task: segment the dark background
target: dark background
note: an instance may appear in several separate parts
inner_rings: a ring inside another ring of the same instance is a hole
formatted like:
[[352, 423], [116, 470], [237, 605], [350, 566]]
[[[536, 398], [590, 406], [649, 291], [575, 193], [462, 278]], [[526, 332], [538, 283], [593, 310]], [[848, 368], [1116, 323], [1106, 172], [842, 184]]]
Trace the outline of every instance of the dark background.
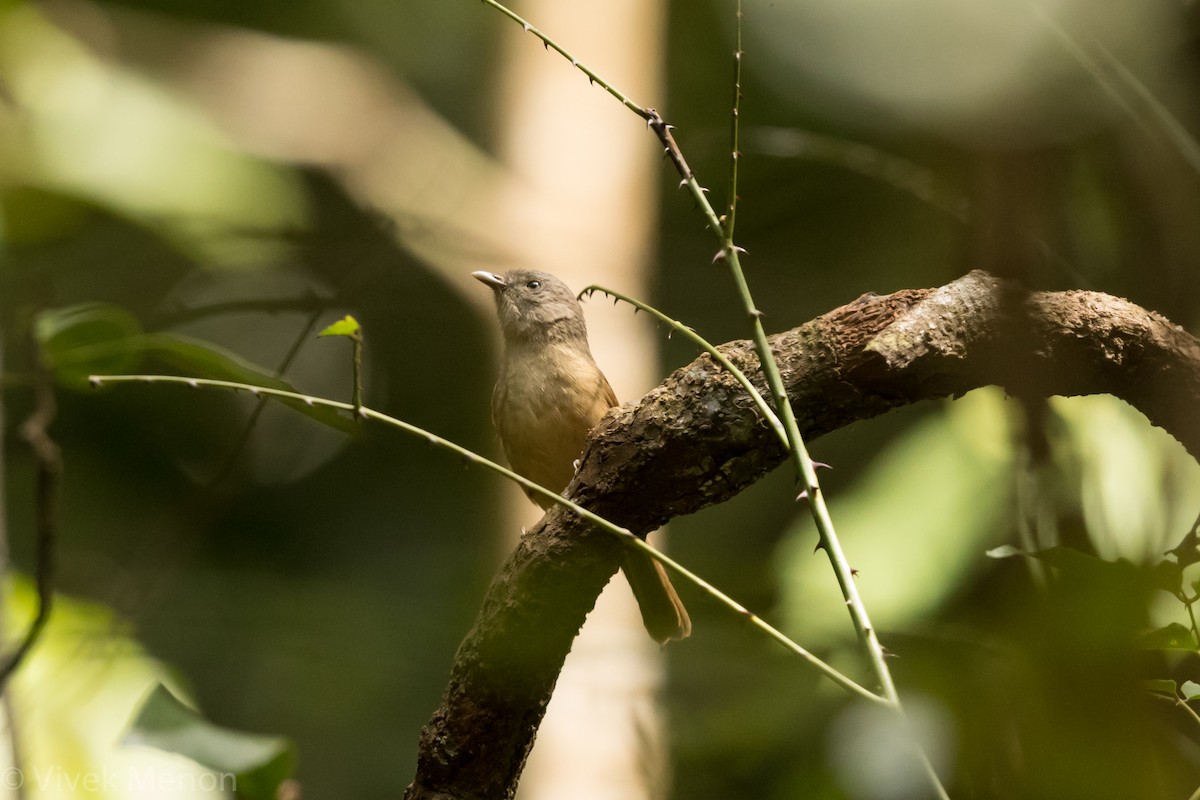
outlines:
[[[1200, 70], [1196, 4], [1056, 3], [1049, 18], [1005, 3], [919, 4], [896, 10], [815, 1], [747, 4], [739, 232], [751, 285], [771, 330], [786, 329], [867, 292], [938, 285], [980, 266], [1035, 288], [1087, 288], [1121, 295], [1195, 330], [1200, 282]], [[63, 594], [100, 603], [221, 725], [288, 735], [298, 744], [305, 796], [395, 797], [412, 777], [418, 731], [438, 701], [455, 648], [469, 625], [498, 557], [487, 531], [503, 486], [493, 477], [402, 435], [370, 425], [348, 439], [288, 410], [270, 407], [246, 439], [249, 398], [166, 387], [122, 387], [96, 392], [63, 386], [53, 434], [64, 452], [57, 587]], [[489, 75], [496, 69], [503, 18], [476, 2], [250, 2], [142, 2], [119, 4], [0, 3], [9, 59], [0, 59], [0, 307], [5, 363], [5, 489], [12, 561], [28, 571], [32, 554], [32, 457], [15, 430], [30, 409], [31, 323], [39, 310], [98, 300], [128, 308], [147, 330], [179, 330], [225, 347], [271, 371], [307, 336], [286, 376], [306, 393], [349, 397], [349, 347], [311, 334], [348, 312], [368, 331], [368, 404], [475, 449], [495, 454], [487, 417], [493, 322], [405, 245], [405, 232], [421, 221], [382, 219], [319, 167], [231, 152], [221, 167], [267, 199], [245, 213], [234, 189], [193, 206], [139, 213], [136, 187], [116, 198], [72, 182], [33, 140], [59, 123], [86, 142], [89, 131], [28, 107], [21, 61], [40, 48], [95, 47], [94, 20], [110, 14], [115, 40], [147, 18], [187, 31], [213, 25], [345, 46], [375, 62], [486, 153], [492, 146]], [[1107, 557], [1152, 563], [1188, 530], [1198, 498], [1195, 463], [1137, 414], [1103, 398], [1051, 403], [1042, 427], [997, 390], [892, 414], [813, 443], [836, 517], [910, 704], [950, 766], [955, 797], [1184, 797], [1200, 780], [1199, 732], [1183, 712], [1138, 693], [1139, 678], [1192, 675], [1196, 665], [1134, 654], [1134, 632], [1184, 617], [1181, 607], [1137, 578], [1043, 582], [1021, 559], [987, 560], [984, 550], [1019, 538], [1021, 521], [1040, 508], [1060, 540]], [[697, 635], [668, 651], [675, 797], [922, 797], [883, 766], [883, 785], [853, 781], [876, 768], [857, 748], [897, 733], [854, 707], [737, 618], [685, 589]], [[860, 670], [832, 579], [780, 473], [726, 505], [672, 524], [674, 555], [841, 666]], [[669, 10], [665, 107], [694, 170], [719, 198], [726, 173], [732, 10], [728, 3], [674, 3]], [[747, 334], [700, 220], [663, 161], [660, 243], [651, 301], [719, 342]], [[170, 58], [134, 36], [101, 61], [174, 95]], [[687, 342], [661, 340], [662, 374], [694, 357]], [[1046, 443], [1044, 460], [1027, 469], [1029, 430]]]

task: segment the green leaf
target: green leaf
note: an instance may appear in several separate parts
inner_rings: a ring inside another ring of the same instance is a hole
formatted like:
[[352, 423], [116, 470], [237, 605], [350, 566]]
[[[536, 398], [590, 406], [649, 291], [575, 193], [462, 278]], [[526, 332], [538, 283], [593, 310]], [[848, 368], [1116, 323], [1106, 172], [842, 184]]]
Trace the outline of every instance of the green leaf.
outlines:
[[1091, 573], [1102, 573], [1118, 570], [1126, 572], [1133, 568], [1131, 563], [1120, 559], [1108, 560], [1099, 557], [1073, 548], [1061, 546], [1056, 546], [1032, 553], [1032, 555], [1047, 564], [1064, 570]]
[[[42, 312], [35, 322], [35, 333], [43, 361], [61, 385], [82, 390], [88, 388], [91, 375], [125, 374], [135, 372], [146, 358], [154, 358], [186, 376], [230, 381], [294, 392], [295, 388], [288, 382], [222, 348], [184, 335], [167, 332], [145, 333], [136, 317], [121, 307], [102, 303], [87, 303]], [[280, 402], [321, 423], [345, 432], [356, 431], [355, 423], [335, 409], [309, 405], [303, 401], [279, 398]]]
[[1069, 547], [1057, 546], [1035, 551], [1025, 551], [1010, 545], [1001, 545], [986, 552], [987, 556], [998, 559], [1019, 556], [1034, 558], [1048, 565], [1071, 573], [1083, 575], [1102, 575], [1106, 573], [1119, 572], [1127, 574], [1135, 570], [1131, 563], [1122, 559], [1108, 560]]
[[1145, 633], [1139, 636], [1136, 643], [1140, 649], [1197, 652], [1197, 643], [1189, 628], [1179, 623], [1172, 623], [1165, 626]]
[[[180, 373], [187, 376], [237, 382], [287, 391], [297, 391], [291, 384], [246, 361], [235, 354], [209, 343], [176, 333], [153, 333], [142, 336], [142, 348], [144, 353], [168, 364]], [[356, 431], [355, 423], [335, 409], [322, 406], [310, 406], [301, 400], [271, 398], [324, 424], [345, 432]]]
[[361, 336], [361, 327], [357, 320], [351, 315], [347, 315], [342, 319], [328, 326], [318, 334], [319, 337], [334, 336], [357, 338]]
[[140, 323], [131, 313], [115, 305], [100, 303], [86, 303], [47, 311], [38, 315], [35, 324], [35, 335], [43, 361], [60, 384], [80, 388], [86, 388], [90, 374], [129, 372], [138, 363], [142, 330]]
[[1167, 679], [1150, 679], [1142, 681], [1142, 688], [1148, 692], [1155, 694], [1162, 695], [1175, 699], [1177, 685], [1175, 681]]
[[122, 744], [147, 746], [182, 755], [217, 773], [221, 779], [220, 785], [234, 790], [237, 797], [246, 800], [271, 800], [275, 798], [279, 785], [291, 775], [295, 762], [295, 746], [284, 737], [248, 733], [222, 728], [207, 720], [181, 702], [160, 683], [149, 695], [133, 723], [122, 739]]
[[1189, 701], [1200, 697], [1200, 684], [1189, 680], [1183, 683], [1180, 687], [1180, 691], [1185, 699]]

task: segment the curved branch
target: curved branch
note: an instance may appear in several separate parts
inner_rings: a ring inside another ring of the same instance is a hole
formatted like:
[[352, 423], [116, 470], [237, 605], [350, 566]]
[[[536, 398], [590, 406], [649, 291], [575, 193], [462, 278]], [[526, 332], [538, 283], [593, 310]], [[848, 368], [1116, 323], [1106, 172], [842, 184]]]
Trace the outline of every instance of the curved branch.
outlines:
[[[1109, 393], [1125, 400], [1178, 439], [1195, 458], [1200, 456], [1200, 343], [1178, 326], [1125, 300], [1094, 292], [1026, 293], [977, 270], [942, 288], [865, 296], [770, 340], [802, 432], [807, 440], [920, 400], [959, 395], [984, 385], [1000, 385], [1016, 395], [1037, 396]], [[417, 774], [405, 797], [442, 799], [511, 798], [565, 656], [601, 588], [616, 571], [621, 544], [556, 506], [523, 538], [490, 587], [476, 622], [459, 649], [442, 704], [422, 731]], [[743, 388], [706, 354], [678, 370], [636, 404], [615, 409], [598, 425], [568, 492], [579, 504], [641, 535], [674, 518], [730, 498], [782, 461], [785, 452]], [[720, 349], [761, 387], [761, 374], [750, 342], [733, 342]]]

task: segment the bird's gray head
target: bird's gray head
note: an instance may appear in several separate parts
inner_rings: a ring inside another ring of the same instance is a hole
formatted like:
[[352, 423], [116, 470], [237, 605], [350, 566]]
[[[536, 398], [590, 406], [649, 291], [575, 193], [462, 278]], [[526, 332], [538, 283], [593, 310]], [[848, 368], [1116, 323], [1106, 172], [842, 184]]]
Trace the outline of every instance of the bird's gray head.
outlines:
[[581, 306], [573, 293], [559, 278], [544, 272], [518, 269], [507, 272], [502, 275], [484, 271], [473, 272], [472, 276], [489, 286], [493, 291], [502, 331], [507, 344], [544, 344], [579, 341], [586, 346], [587, 338], [586, 325]]

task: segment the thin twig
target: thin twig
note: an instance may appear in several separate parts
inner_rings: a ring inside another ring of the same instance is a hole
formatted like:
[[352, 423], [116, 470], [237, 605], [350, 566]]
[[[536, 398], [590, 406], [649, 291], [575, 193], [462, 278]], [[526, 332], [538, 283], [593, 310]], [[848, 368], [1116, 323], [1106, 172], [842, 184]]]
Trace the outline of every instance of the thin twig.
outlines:
[[736, 13], [736, 35], [734, 56], [733, 99], [731, 117], [731, 147], [728, 209], [725, 218], [724, 235], [726, 239], [733, 239], [736, 222], [736, 214], [738, 198], [738, 168], [741, 155], [739, 141], [741, 103], [742, 97], [741, 84], [743, 52], [742, 45], [742, 24], [743, 16], [741, 0], [737, 0]]
[[[768, 386], [790, 444], [789, 455], [802, 487], [796, 500], [807, 499], [819, 535], [819, 545], [827, 554], [844, 598], [856, 633], [864, 649], [882, 694], [907, 724], [900, 697], [886, 660], [887, 654], [880, 641], [858, 590], [853, 570], [842, 548], [817, 478], [815, 465], [806, 448], [762, 323], [763, 314], [756, 306], [740, 263], [740, 255], [745, 250], [736, 245], [710, 204], [705, 192], [689, 169], [668, 126], [658, 113], [650, 109], [649, 127], [655, 132], [681, 175], [681, 186], [686, 186], [704, 215], [711, 231], [722, 244], [714, 260], [724, 260], [733, 279], [739, 299], [748, 317], [753, 333], [753, 339]], [[949, 797], [925, 751], [917, 746], [917, 756], [939, 799]]]
[[376, 420], [423, 439], [430, 444], [451, 451], [470, 463], [483, 467], [516, 483], [527, 491], [548, 499], [571, 510], [583, 518], [618, 537], [628, 546], [640, 550], [672, 571], [690, 581], [747, 620], [838, 685], [864, 699], [887, 705], [886, 699], [872, 692], [817, 657], [700, 577], [648, 544], [626, 528], [619, 526], [570, 500], [464, 447], [417, 426], [366, 407], [358, 408], [353, 404], [277, 389], [221, 380], [162, 375], [99, 375], [89, 377], [92, 385], [99, 386], [110, 383], [162, 383], [187, 386], [191, 388], [205, 387], [248, 392], [260, 397], [275, 397], [355, 413], [364, 418]]
[[[762, 323], [762, 313], [756, 306], [740, 265], [739, 254], [745, 251], [732, 239], [732, 224], [728, 234], [687, 163], [672, 133], [672, 129], [655, 109], [640, 107], [607, 83], [600, 82], [611, 94], [644, 119], [658, 138], [681, 178], [680, 187], [687, 187], [711, 230], [722, 244], [714, 260], [725, 260], [733, 278], [739, 299], [750, 321], [755, 347], [774, 402], [790, 444], [789, 454], [803, 487], [796, 500], [807, 498], [818, 532], [820, 545], [827, 553], [848, 608], [854, 627], [887, 703], [907, 722], [882, 646], [858, 591], [853, 572], [838, 539], [816, 475], [816, 468], [805, 446]], [[482, 0], [515, 20], [578, 67], [578, 62], [566, 51], [495, 0]], [[948, 796], [924, 750], [918, 747], [918, 757], [937, 795], [942, 799]], [[590, 80], [598, 80], [598, 76], [586, 70]], [[731, 199], [737, 188], [731, 187]]]
[[[252, 434], [266, 406], [266, 398], [260, 398], [251, 412], [239, 435], [237, 442], [214, 477], [206, 483], [209, 490], [220, 485], [232, 472], [249, 443]], [[276, 372], [277, 377], [282, 377], [287, 371], [307, 340], [325, 308], [317, 308], [309, 312], [309, 318], [283, 358]]]
[[590, 285], [579, 293], [580, 298], [599, 292], [614, 299], [630, 304], [636, 309], [644, 311], [690, 339], [728, 371], [750, 395], [763, 417], [776, 433], [785, 449], [789, 446], [787, 435], [774, 410], [741, 369], [732, 363], [717, 347], [701, 336], [692, 328], [668, 316], [651, 306], [614, 290], [598, 285]]
[[1097, 58], [1053, 17], [1040, 3], [1034, 3], [1031, 8], [1034, 14], [1060, 41], [1065, 51], [1074, 58], [1123, 112], [1145, 133], [1152, 138], [1164, 138], [1193, 170], [1200, 174], [1200, 143], [1168, 108], [1137, 77], [1130, 69], [1107, 48], [1092, 36], [1091, 43]]
[[47, 430], [57, 414], [52, 375], [42, 362], [39, 353], [35, 352], [36, 378], [34, 385], [35, 409], [21, 426], [21, 434], [33, 451], [36, 463], [36, 522], [35, 579], [37, 594], [37, 610], [34, 618], [21, 642], [5, 659], [0, 668], [0, 692], [6, 686], [9, 679], [36, 643], [52, 612], [54, 595], [57, 491], [62, 467], [60, 449], [50, 436]]
[[[802, 486], [800, 496], [808, 499], [820, 539], [820, 545], [829, 557], [859, 638], [866, 650], [874, 672], [884, 694], [898, 704], [898, 695], [885, 660], [885, 652], [870, 621], [869, 616], [858, 592], [851, 568], [838, 539], [816, 475], [816, 469], [799, 432], [798, 425], [762, 323], [762, 312], [757, 309], [740, 263], [742, 249], [724, 236], [724, 229], [694, 176], [688, 173], [684, 181], [707, 219], [710, 230], [721, 240], [722, 246], [716, 259], [726, 261], [742, 304], [753, 330], [753, 340], [779, 416], [790, 442], [790, 456]], [[679, 149], [661, 116], [653, 112], [650, 125], [668, 150]], [[686, 164], [681, 153], [671, 161]]]
[[552, 49], [568, 61], [577, 69], [588, 77], [590, 83], [598, 85], [629, 109], [644, 119], [649, 119], [649, 109], [644, 109], [570, 54], [567, 50], [522, 17], [495, 0], [481, 0], [485, 5], [489, 5], [521, 26], [525, 32], [531, 34], [540, 40], [546, 49]]

